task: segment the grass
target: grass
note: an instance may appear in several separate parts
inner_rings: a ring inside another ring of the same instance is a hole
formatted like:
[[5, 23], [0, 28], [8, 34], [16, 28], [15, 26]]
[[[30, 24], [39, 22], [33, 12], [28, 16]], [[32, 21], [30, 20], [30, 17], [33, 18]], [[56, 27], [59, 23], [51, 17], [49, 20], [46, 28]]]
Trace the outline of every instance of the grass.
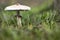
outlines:
[[[54, 19], [54, 17], [55, 17], [56, 13], [54, 13], [52, 10], [46, 11], [42, 13], [33, 13], [34, 12], [28, 11], [28, 12], [21, 12], [21, 15], [22, 15], [22, 25], [23, 27], [21, 29], [18, 29], [16, 27], [17, 24], [16, 24], [16, 18], [14, 17], [15, 12], [5, 12], [6, 11], [2, 12], [0, 19], [1, 18], [1, 27], [0, 30], [1, 30], [0, 37], [1, 40], [5, 40], [6, 39], [6, 40], [57, 40], [57, 39], [59, 40], [60, 38], [59, 37], [60, 37], [58, 34], [59, 34], [59, 31], [58, 32], [56, 31], [58, 27], [57, 27], [57, 25]], [[11, 14], [12, 13], [12, 14]], [[57, 27], [57, 28], [56, 27]], [[58, 39], [59, 38], [59, 39]]]
[[[14, 11], [4, 11], [0, 12], [0, 40], [60, 40], [60, 31], [58, 30], [60, 30], [57, 24], [55, 19], [56, 13], [56, 12], [54, 9], [53, 11], [51, 10], [40, 12], [41, 10], [45, 10], [46, 9], [48, 4], [45, 2], [43, 6], [43, 3], [42, 6], [40, 6], [32, 8], [32, 10], [30, 11], [25, 11], [21, 12], [22, 18], [22, 28], [20, 29], [17, 28], [17, 23], [15, 15], [17, 13]], [[52, 1], [53, 0], [51, 0], [51, 1]]]

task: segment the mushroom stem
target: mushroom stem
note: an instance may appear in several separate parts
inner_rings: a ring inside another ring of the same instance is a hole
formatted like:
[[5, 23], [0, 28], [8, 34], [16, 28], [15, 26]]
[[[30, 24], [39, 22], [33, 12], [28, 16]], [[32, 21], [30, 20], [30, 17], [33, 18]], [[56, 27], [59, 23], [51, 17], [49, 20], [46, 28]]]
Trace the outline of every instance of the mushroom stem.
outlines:
[[20, 12], [18, 9], [17, 12], [17, 16], [21, 15], [19, 14]]
[[21, 17], [20, 13], [19, 15], [20, 11], [17, 11], [17, 24], [18, 28], [21, 28], [22, 26], [21, 21]]

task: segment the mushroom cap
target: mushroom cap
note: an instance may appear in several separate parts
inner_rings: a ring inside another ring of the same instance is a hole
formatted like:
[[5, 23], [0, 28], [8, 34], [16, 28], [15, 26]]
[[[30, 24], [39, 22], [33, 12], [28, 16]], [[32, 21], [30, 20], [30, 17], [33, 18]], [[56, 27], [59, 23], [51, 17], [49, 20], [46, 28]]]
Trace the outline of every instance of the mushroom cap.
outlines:
[[17, 4], [13, 5], [12, 5], [5, 8], [5, 10], [28, 10], [32, 9], [28, 6]]

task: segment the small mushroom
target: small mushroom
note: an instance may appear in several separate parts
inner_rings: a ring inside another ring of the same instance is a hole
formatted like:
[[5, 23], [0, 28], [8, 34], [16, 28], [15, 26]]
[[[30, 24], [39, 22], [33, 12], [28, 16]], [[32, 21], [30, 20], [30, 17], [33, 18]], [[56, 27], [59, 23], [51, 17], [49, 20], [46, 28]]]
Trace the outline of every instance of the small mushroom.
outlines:
[[21, 21], [21, 15], [19, 15], [19, 12], [22, 11], [26, 11], [31, 10], [31, 8], [27, 6], [19, 4], [18, 2], [17, 4], [6, 7], [5, 10], [9, 10], [13, 11], [13, 10], [17, 11], [17, 17], [16, 15], [17, 19], [17, 24], [20, 28], [22, 26]]

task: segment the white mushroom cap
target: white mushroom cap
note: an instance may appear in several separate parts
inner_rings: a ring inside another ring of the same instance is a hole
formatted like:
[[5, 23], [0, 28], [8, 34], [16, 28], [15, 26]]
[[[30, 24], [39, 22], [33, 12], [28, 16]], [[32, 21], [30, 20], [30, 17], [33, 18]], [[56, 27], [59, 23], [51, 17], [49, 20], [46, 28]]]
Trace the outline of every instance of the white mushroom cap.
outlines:
[[27, 6], [18, 4], [14, 4], [16, 5], [12, 5], [5, 8], [5, 10], [30, 10], [31, 8]]

